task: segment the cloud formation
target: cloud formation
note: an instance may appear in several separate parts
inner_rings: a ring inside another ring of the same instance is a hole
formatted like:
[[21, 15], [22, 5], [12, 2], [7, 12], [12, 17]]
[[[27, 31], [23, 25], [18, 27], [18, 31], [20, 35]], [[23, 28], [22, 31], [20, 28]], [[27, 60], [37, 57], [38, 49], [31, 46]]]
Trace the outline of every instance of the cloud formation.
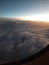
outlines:
[[5, 23], [1, 22], [0, 23], [0, 31], [1, 29], [0, 34], [0, 62], [11, 61], [16, 60], [20, 60], [30, 56], [31, 55], [32, 55], [38, 52], [44, 48], [49, 44], [49, 28], [47, 27], [48, 28], [44, 27], [43, 27], [38, 26], [40, 27], [36, 26], [29, 27], [31, 26], [27, 23], [24, 23], [24, 25], [21, 21], [21, 23], [12, 22], [8, 21], [10, 22], [3, 22]]

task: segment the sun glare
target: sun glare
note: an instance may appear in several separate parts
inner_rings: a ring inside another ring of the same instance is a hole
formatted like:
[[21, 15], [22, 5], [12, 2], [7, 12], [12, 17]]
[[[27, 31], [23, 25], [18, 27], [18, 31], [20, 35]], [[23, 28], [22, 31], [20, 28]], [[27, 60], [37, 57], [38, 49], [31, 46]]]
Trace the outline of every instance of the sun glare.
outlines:
[[37, 15], [25, 16], [21, 17], [21, 19], [26, 20], [37, 21], [42, 21], [49, 22], [49, 14], [39, 14], [41, 15]]

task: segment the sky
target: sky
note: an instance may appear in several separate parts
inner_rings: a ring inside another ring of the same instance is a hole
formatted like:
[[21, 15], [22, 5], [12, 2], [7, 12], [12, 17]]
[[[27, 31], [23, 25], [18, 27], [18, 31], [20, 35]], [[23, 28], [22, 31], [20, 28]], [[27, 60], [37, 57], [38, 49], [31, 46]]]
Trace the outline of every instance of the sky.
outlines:
[[45, 20], [49, 21], [49, 0], [0, 0], [0, 18], [5, 18], [3, 17], [8, 18], [12, 18], [10, 17], [15, 18], [20, 18], [28, 20]]

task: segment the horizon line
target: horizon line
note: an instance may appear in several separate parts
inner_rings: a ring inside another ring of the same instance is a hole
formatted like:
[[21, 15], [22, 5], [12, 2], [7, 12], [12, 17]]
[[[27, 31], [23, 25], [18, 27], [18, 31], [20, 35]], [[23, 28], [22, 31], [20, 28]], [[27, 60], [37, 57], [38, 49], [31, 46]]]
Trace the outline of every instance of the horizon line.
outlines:
[[48, 22], [49, 24], [49, 21], [46, 21], [42, 20], [44, 21], [40, 20], [27, 20], [17, 17], [0, 17], [1, 20], [5, 19], [3, 20], [5, 20], [9, 19], [8, 20], [10, 19], [13, 20], [17, 21], [15, 20], [26, 21], [31, 21], [34, 22], [32, 21], [37, 22]]

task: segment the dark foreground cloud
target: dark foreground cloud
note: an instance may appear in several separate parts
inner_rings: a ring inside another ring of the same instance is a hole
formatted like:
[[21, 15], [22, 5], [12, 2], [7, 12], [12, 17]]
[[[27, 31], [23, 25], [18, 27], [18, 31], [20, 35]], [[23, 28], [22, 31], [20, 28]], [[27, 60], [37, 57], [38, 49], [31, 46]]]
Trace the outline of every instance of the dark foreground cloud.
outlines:
[[[38, 52], [44, 48], [49, 44], [49, 29], [48, 28], [46, 29], [47, 28], [37, 27], [38, 26], [34, 27], [31, 28], [27, 27], [26, 28], [24, 27], [29, 25], [26, 23], [25, 24], [13, 22], [3, 22], [5, 23], [1, 22], [0, 23], [0, 31], [1, 29], [0, 34], [0, 62], [12, 61], [13, 59], [13, 61], [16, 60], [20, 60], [25, 58]], [[27, 25], [26, 26], [26, 24], [27, 24]], [[46, 31], [47, 31], [47, 32], [46, 33]]]

